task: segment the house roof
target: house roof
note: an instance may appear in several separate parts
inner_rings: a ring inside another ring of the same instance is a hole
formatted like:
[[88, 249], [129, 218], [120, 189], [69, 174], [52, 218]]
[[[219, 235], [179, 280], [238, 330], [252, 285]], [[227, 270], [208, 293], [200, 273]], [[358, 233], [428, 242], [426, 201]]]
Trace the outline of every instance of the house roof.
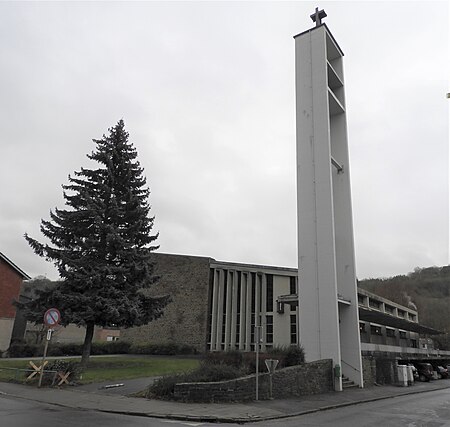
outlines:
[[32, 278], [28, 275], [15, 264], [1, 252], [0, 253], [0, 259], [1, 259], [5, 262], [14, 270], [24, 279], [28, 280]]

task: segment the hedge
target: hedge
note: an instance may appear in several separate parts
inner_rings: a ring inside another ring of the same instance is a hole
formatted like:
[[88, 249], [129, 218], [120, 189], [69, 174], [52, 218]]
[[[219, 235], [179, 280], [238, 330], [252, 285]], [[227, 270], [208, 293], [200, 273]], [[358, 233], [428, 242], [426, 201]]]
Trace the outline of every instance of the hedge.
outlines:
[[[197, 352], [195, 348], [186, 345], [168, 344], [132, 344], [126, 341], [118, 341], [109, 342], [96, 342], [92, 343], [91, 351], [91, 355], [122, 354], [136, 354], [159, 355], [179, 355], [196, 354]], [[8, 350], [9, 357], [41, 357], [43, 353], [44, 344], [13, 343]], [[56, 344], [50, 344], [48, 350], [48, 356], [58, 357], [61, 356], [81, 356], [83, 345], [76, 343], [58, 343]]]

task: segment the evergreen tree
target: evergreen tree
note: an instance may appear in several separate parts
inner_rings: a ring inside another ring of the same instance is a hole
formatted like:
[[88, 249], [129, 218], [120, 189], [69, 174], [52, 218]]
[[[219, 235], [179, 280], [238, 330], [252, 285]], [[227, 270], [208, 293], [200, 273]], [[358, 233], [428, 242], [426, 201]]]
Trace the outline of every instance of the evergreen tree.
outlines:
[[83, 367], [88, 361], [95, 325], [106, 327], [113, 325], [127, 327], [145, 324], [161, 316], [164, 308], [169, 301], [169, 296], [151, 297], [143, 291], [156, 282], [151, 261], [151, 252], [158, 248], [155, 244], [158, 234], [151, 234], [154, 222], [148, 202], [149, 193], [143, 171], [138, 162], [136, 149], [128, 140], [122, 119], [113, 128], [109, 129], [109, 135], [94, 141], [97, 149], [86, 157], [101, 165], [96, 169], [83, 169], [69, 177], [69, 185], [63, 185], [63, 195], [68, 209], [51, 211], [49, 220], [42, 220], [40, 230], [52, 245], [39, 242], [26, 234], [25, 238], [36, 253], [55, 264], [62, 280], [55, 288], [41, 291], [36, 299], [22, 307], [28, 319], [41, 323], [46, 308], [55, 307], [61, 311], [63, 324], [75, 323], [86, 328], [82, 359]]

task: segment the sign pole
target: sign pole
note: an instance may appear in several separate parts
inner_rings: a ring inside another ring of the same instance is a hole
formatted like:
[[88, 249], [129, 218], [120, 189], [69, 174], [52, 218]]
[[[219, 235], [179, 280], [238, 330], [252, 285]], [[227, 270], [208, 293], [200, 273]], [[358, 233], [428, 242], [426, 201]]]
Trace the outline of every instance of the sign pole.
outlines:
[[50, 341], [53, 330], [52, 329], [48, 329], [47, 334], [45, 346], [41, 364], [39, 377], [38, 388], [40, 388], [42, 383], [43, 375], [44, 371], [45, 361], [47, 354], [49, 341]]
[[255, 400], [258, 401], [259, 399], [259, 350], [260, 344], [259, 346], [260, 340], [260, 336], [261, 326], [255, 326], [255, 336], [256, 346], [255, 350], [256, 359], [255, 363], [256, 367], [256, 374], [255, 381], [256, 387]]
[[47, 354], [49, 342], [50, 342], [53, 330], [52, 327], [58, 325], [61, 319], [61, 315], [58, 309], [54, 308], [50, 308], [45, 312], [44, 317], [44, 323], [48, 328], [45, 346], [40, 369], [38, 387], [39, 389], [41, 386], [43, 377], [45, 361]]

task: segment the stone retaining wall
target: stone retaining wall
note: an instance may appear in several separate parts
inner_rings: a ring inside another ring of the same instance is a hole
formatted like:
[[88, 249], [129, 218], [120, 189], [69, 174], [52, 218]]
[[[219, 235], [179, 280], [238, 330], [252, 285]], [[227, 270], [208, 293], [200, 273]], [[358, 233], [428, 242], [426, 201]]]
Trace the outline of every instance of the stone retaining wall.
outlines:
[[[333, 390], [333, 381], [332, 360], [327, 359], [303, 364], [278, 370], [273, 375], [273, 398], [284, 398], [294, 396], [308, 395], [328, 392]], [[206, 383], [182, 383], [176, 385], [174, 394], [176, 399], [188, 402], [224, 402], [243, 401], [255, 399], [255, 374], [245, 377], [226, 381]], [[259, 399], [269, 399], [269, 374], [259, 374]]]

